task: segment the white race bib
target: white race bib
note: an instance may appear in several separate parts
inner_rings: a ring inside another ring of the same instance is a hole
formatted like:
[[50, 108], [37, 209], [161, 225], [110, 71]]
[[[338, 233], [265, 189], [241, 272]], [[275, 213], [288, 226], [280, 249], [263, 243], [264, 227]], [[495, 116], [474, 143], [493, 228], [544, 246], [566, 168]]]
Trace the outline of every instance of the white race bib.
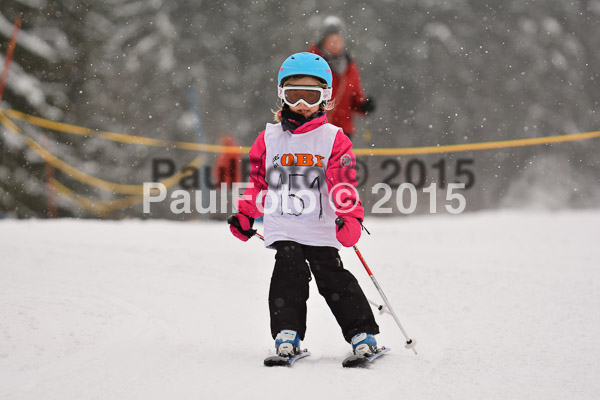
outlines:
[[280, 240], [289, 240], [308, 245], [340, 247], [335, 234], [335, 211], [330, 202], [328, 195], [328, 187], [325, 173], [339, 127], [329, 124], [325, 124], [311, 131], [300, 134], [293, 134], [282, 129], [281, 124], [267, 124], [264, 136], [266, 148], [266, 157], [265, 176], [268, 186], [264, 206], [265, 246]]

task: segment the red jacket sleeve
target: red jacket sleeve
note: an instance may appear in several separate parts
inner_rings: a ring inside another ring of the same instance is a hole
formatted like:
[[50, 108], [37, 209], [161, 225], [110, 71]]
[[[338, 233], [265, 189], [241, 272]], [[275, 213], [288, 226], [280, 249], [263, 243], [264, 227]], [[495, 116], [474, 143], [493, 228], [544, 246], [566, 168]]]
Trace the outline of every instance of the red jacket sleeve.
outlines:
[[361, 81], [360, 74], [358, 67], [355, 62], [351, 61], [348, 66], [347, 77], [347, 90], [349, 90], [351, 94], [351, 106], [354, 111], [362, 113], [360, 106], [366, 101], [366, 97], [363, 90]]
[[327, 167], [326, 175], [329, 193], [332, 200], [336, 207], [336, 215], [355, 217], [362, 221], [364, 218], [364, 209], [360, 200], [357, 188], [358, 183], [356, 177], [356, 157], [352, 150], [352, 144], [349, 138], [344, 134], [341, 129], [337, 133]]
[[261, 191], [267, 189], [267, 184], [265, 179], [266, 169], [266, 148], [263, 131], [259, 135], [252, 146], [249, 153], [250, 164], [249, 185], [245, 190], [243, 196], [238, 199], [237, 203], [237, 207], [240, 212], [255, 219], [260, 217], [263, 213], [257, 206], [256, 200]]

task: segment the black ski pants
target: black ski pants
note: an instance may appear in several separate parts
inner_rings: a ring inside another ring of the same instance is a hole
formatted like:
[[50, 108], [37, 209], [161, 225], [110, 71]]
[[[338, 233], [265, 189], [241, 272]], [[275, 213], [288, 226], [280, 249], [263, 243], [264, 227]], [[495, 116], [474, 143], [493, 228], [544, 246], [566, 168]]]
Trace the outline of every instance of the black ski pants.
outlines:
[[273, 245], [277, 251], [275, 258], [275, 265], [271, 280], [269, 296], [269, 305], [271, 321], [271, 331], [274, 339], [281, 330], [288, 329], [297, 331], [302, 341], [306, 331], [307, 300], [309, 296], [309, 283], [312, 271], [320, 294], [324, 297], [342, 330], [345, 340], [349, 342], [354, 335], [364, 332], [374, 334], [379, 333], [379, 328], [375, 321], [373, 313], [366, 297], [352, 273], [344, 268], [337, 249], [332, 247], [323, 247], [304, 245], [291, 241], [278, 241]]

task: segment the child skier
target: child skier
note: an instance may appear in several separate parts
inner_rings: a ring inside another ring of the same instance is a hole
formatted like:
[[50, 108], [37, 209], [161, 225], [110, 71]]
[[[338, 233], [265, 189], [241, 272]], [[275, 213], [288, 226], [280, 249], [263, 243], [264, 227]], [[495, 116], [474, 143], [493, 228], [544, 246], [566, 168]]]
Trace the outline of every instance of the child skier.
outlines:
[[[304, 339], [306, 328], [306, 302], [309, 296], [309, 282], [314, 274], [319, 293], [323, 296], [341, 328], [345, 340], [351, 344], [355, 354], [368, 356], [374, 353], [377, 345], [374, 336], [379, 330], [368, 302], [355, 277], [344, 268], [338, 252], [342, 245], [352, 247], [360, 238], [364, 213], [356, 188], [355, 158], [351, 142], [341, 129], [328, 123], [326, 113], [330, 106], [332, 87], [332, 75], [330, 67], [322, 57], [311, 53], [297, 53], [287, 58], [281, 66], [278, 76], [278, 95], [281, 100], [281, 107], [275, 114], [276, 124], [267, 124], [266, 129], [260, 133], [250, 150], [251, 169], [249, 186], [237, 204], [239, 212], [229, 219], [231, 233], [244, 242], [257, 232], [252, 228], [254, 220], [264, 214], [264, 228], [265, 246], [276, 249], [275, 264], [270, 284], [269, 303], [272, 336], [275, 340], [276, 351], [279, 356], [292, 357], [300, 352], [300, 341]], [[340, 228], [335, 223], [336, 217], [341, 217], [344, 223]]]

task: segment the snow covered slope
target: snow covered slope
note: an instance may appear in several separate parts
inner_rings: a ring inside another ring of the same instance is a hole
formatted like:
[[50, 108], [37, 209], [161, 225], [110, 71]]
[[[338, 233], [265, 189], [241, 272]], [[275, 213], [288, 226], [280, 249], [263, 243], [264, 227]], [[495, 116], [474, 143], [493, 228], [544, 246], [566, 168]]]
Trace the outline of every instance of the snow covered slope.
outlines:
[[[377, 316], [382, 330], [378, 342], [394, 349], [369, 370], [345, 370], [340, 362], [350, 351], [323, 300], [312, 283], [306, 346], [314, 354], [290, 369], [262, 367], [262, 359], [273, 352], [266, 299], [274, 252], [263, 248], [259, 239], [241, 243], [230, 235], [224, 222], [182, 223], [159, 221], [0, 221], [0, 399], [273, 399], [475, 399], [588, 399], [600, 396], [600, 280], [599, 211], [567, 211], [555, 213], [500, 212], [463, 215], [376, 219], [366, 221], [372, 235], [362, 239], [358, 245], [410, 335], [418, 341], [418, 356], [403, 348], [404, 338], [389, 315]], [[369, 298], [379, 301], [378, 295], [352, 250], [341, 252], [346, 267], [356, 275]]]

